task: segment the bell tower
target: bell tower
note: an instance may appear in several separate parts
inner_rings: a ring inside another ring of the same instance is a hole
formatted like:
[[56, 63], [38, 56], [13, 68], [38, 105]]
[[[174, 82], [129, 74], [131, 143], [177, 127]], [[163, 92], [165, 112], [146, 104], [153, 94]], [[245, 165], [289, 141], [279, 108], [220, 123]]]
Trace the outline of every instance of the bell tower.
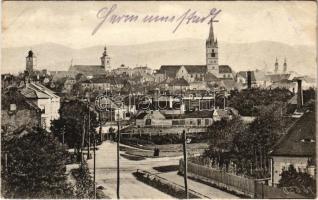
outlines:
[[219, 77], [219, 73], [218, 56], [218, 44], [217, 39], [214, 40], [213, 21], [214, 20], [211, 20], [210, 25], [209, 36], [207, 40], [206, 41], [206, 59], [207, 71], [213, 74], [217, 77]]
[[105, 45], [103, 54], [102, 55], [100, 58], [101, 60], [101, 65], [104, 67], [105, 71], [111, 71], [110, 61], [110, 57], [108, 56], [107, 51], [106, 45]]
[[30, 75], [33, 71], [34, 69], [34, 67], [36, 64], [36, 58], [32, 50], [31, 49], [28, 53], [28, 56], [26, 58], [26, 72], [27, 70]]

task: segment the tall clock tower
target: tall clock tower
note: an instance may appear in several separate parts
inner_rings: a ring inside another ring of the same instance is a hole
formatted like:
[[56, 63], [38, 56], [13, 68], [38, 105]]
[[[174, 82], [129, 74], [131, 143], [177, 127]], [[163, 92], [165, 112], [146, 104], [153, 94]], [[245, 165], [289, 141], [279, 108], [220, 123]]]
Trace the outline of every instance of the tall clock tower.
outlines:
[[103, 55], [102, 53], [102, 57], [100, 57], [101, 61], [101, 65], [105, 68], [105, 71], [111, 71], [110, 61], [110, 57], [108, 56], [107, 51], [106, 45], [105, 44]]
[[214, 39], [213, 23], [212, 19], [210, 25], [209, 35], [208, 39], [206, 41], [206, 59], [207, 71], [213, 74], [217, 77], [219, 77], [219, 73], [218, 56], [218, 46], [217, 39]]
[[33, 72], [34, 68], [34, 67], [36, 64], [36, 58], [32, 50], [31, 49], [28, 53], [28, 56], [26, 58], [26, 71], [30, 72], [28, 73], [31, 74]]

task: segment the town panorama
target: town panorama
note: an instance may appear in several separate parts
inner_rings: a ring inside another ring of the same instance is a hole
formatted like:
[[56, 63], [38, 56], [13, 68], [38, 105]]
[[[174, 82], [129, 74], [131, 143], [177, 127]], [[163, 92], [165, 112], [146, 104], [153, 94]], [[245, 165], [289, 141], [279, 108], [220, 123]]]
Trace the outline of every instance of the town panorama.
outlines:
[[[220, 28], [226, 17], [227, 7], [220, 8], [211, 1], [211, 12], [200, 19], [199, 11], [193, 8], [183, 13], [194, 18], [178, 26], [174, 26], [167, 32], [161, 28], [165, 25], [164, 18], [147, 16], [147, 28], [143, 29], [150, 32], [152, 27], [158, 26], [158, 34], [145, 34], [143, 44], [117, 45], [108, 37], [103, 37], [98, 46], [70, 50], [52, 41], [41, 46], [35, 43], [20, 48], [15, 46], [2, 48], [1, 101], [1, 198], [25, 198], [92, 199], [97, 198], [116, 199], [175, 199], [202, 198], [207, 199], [270, 198], [316, 198], [316, 76], [306, 72], [315, 70], [316, 65], [310, 66], [305, 55], [317, 56], [304, 45], [291, 45], [272, 41], [248, 42], [234, 45], [224, 41], [233, 33]], [[4, 41], [20, 31], [25, 34], [23, 26], [35, 26], [37, 31], [27, 36], [32, 41], [51, 27], [57, 26], [55, 34], [59, 35], [58, 30], [73, 29], [74, 39], [80, 38], [81, 27], [75, 28], [77, 21], [72, 21], [70, 26], [63, 27], [50, 20], [63, 20], [61, 13], [71, 5], [76, 8], [76, 2], [61, 2], [55, 19], [49, 19], [45, 26], [37, 24], [35, 18], [50, 13], [49, 6], [55, 6], [47, 3], [46, 11], [40, 15], [40, 7], [35, 6], [34, 17], [30, 11], [29, 24], [22, 25], [13, 33], [14, 26], [24, 17], [13, 18], [16, 22], [11, 24], [4, 19]], [[110, 25], [107, 21], [99, 26], [97, 21], [88, 32], [89, 37], [99, 37], [106, 32], [125, 26], [130, 26], [129, 32], [116, 32], [122, 40], [137, 31], [132, 24], [119, 23], [118, 15]], [[200, 23], [201, 28], [195, 31], [202, 38], [177, 40], [173, 39]], [[279, 31], [282, 18], [272, 18], [275, 22], [271, 23], [273, 30], [264, 32], [264, 37]], [[114, 4], [106, 2], [92, 13], [108, 11], [115, 13]], [[139, 2], [135, 5], [148, 4], [151, 11], [153, 4], [162, 5], [166, 2]], [[266, 8], [274, 15], [280, 9], [273, 9], [276, 5]], [[247, 17], [248, 25], [253, 32], [253, 19]], [[116, 4], [116, 12], [120, 12], [124, 1]], [[248, 7], [260, 2], [246, 2], [243, 7]], [[10, 2], [5, 2], [4, 9], [11, 10]], [[282, 8], [289, 6], [283, 2], [275, 2]], [[292, 10], [288, 16], [291, 24], [294, 16]], [[163, 42], [155, 37], [171, 37]], [[249, 66], [239, 67], [242, 60]], [[179, 19], [173, 16], [168, 24]], [[67, 61], [66, 67], [62, 60], [63, 56]], [[280, 38], [288, 40], [289, 34]], [[244, 27], [235, 34], [242, 34]], [[263, 13], [256, 9], [251, 13]], [[177, 58], [186, 52], [187, 56]], [[254, 64], [258, 58], [260, 64]], [[21, 16], [28, 12], [27, 8]]]

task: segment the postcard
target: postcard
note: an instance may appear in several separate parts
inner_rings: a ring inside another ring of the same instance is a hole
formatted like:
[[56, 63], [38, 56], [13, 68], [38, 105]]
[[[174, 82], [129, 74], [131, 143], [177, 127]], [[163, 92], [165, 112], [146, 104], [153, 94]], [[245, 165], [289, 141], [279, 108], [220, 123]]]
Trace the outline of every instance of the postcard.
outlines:
[[317, 67], [317, 2], [313, 1], [3, 1], [2, 6], [1, 87], [1, 198], [36, 199], [194, 199], [281, 198], [285, 199], [306, 198], [316, 198], [316, 123]]

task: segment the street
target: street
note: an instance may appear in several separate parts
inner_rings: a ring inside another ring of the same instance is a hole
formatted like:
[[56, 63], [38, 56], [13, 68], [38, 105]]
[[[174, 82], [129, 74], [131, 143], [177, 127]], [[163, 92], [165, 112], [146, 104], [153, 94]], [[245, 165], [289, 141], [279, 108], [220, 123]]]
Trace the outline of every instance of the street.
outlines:
[[[146, 170], [157, 174], [158, 175], [166, 178], [173, 182], [183, 185], [181, 176], [177, 175], [177, 172], [159, 173], [153, 167], [172, 165], [178, 165], [180, 157], [147, 158], [139, 161], [131, 160], [121, 157], [120, 160], [120, 198], [130, 199], [134, 198], [161, 199], [172, 199], [173, 197], [160, 191], [137, 180], [132, 174], [134, 172], [138, 169]], [[97, 186], [102, 186], [106, 189], [103, 190], [106, 195], [112, 198], [117, 198], [116, 193], [117, 182], [116, 163], [117, 156], [116, 149], [116, 143], [112, 143], [107, 141], [100, 145], [96, 153], [96, 178]], [[211, 198], [238, 198], [238, 197], [215, 188], [190, 180], [188, 180], [189, 187], [194, 190]], [[89, 159], [88, 163], [90, 170], [93, 176], [93, 159]]]

